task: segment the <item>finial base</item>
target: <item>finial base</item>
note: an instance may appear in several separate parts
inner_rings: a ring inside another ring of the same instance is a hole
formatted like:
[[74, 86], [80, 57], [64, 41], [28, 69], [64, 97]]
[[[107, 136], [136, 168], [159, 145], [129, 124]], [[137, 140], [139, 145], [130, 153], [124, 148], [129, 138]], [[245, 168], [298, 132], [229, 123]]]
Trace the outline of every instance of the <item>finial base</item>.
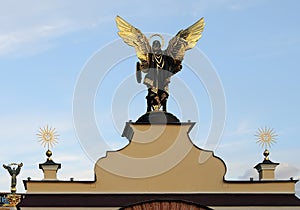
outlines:
[[170, 113], [162, 111], [150, 111], [140, 117], [136, 122], [136, 123], [140, 123], [157, 124], [161, 124], [176, 123], [180, 123], [179, 119], [177, 117]]

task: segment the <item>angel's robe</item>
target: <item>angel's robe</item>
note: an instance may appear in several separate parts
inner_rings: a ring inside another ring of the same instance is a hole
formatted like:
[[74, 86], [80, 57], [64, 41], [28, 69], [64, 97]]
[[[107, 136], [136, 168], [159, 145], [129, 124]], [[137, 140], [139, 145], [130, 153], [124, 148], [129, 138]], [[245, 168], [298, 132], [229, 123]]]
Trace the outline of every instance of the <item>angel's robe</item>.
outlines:
[[161, 54], [157, 54], [149, 53], [148, 56], [148, 64], [149, 66], [147, 70], [147, 73], [144, 78], [144, 84], [156, 94], [159, 89], [168, 93], [168, 85], [170, 82], [171, 76], [175, 74], [179, 71], [180, 71], [181, 67], [180, 63], [176, 62], [175, 61], [172, 57], [168, 56], [163, 53]]

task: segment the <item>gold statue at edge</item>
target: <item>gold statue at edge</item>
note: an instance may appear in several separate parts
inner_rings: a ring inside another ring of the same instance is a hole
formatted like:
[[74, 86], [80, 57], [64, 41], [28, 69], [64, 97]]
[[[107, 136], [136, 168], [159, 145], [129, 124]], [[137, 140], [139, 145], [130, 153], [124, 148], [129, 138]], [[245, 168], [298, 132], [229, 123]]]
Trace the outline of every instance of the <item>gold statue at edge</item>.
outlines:
[[[146, 74], [143, 83], [148, 87], [147, 104], [147, 112], [153, 111], [158, 111], [161, 107], [166, 113], [166, 108], [167, 100], [169, 95], [168, 86], [170, 82], [171, 76], [175, 74], [181, 70], [182, 66], [181, 64], [186, 51], [193, 48], [201, 37], [205, 25], [203, 17], [185, 30], [181, 30], [170, 40], [166, 49], [162, 50], [164, 43], [163, 37], [161, 35], [157, 34], [152, 35], [149, 39], [138, 29], [127, 22], [118, 15], [116, 18], [116, 23], [119, 30], [118, 34], [126, 44], [135, 48], [137, 56], [140, 61], [137, 64], [136, 69], [137, 81], [141, 83], [141, 71]], [[154, 40], [151, 47], [149, 42], [153, 36], [159, 36], [162, 42], [161, 44], [159, 40]]]

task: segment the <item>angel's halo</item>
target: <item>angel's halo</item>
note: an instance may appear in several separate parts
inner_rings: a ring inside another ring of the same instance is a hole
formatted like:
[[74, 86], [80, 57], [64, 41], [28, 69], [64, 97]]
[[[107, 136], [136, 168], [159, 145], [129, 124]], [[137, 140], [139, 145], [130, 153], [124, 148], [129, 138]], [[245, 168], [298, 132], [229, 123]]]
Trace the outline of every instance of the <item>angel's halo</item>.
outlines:
[[160, 34], [154, 34], [150, 35], [148, 39], [149, 43], [151, 43], [151, 39], [154, 37], [160, 37], [161, 41], [161, 48], [163, 48], [165, 43], [163, 36]]

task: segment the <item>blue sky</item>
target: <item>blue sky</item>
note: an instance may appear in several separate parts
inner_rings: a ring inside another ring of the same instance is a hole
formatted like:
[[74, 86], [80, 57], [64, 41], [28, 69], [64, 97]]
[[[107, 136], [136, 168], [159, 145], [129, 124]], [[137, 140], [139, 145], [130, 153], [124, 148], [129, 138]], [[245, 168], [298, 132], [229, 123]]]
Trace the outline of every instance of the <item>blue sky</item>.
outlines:
[[[62, 168], [59, 172], [59, 179], [93, 179], [94, 160], [85, 153], [89, 153], [76, 133], [73, 114], [73, 98], [75, 87], [86, 64], [102, 49], [118, 39], [115, 16], [119, 15], [144, 32], [174, 35], [181, 29], [189, 26], [203, 16], [206, 24], [202, 37], [197, 46], [211, 63], [221, 82], [224, 89], [226, 102], [226, 119], [224, 133], [213, 152], [227, 163], [226, 179], [248, 179], [256, 174], [253, 168], [262, 158], [263, 149], [256, 144], [254, 135], [259, 127], [267, 126], [273, 128], [279, 136], [277, 143], [271, 149], [271, 160], [281, 163], [276, 173], [279, 179], [299, 178], [300, 174], [298, 133], [300, 129], [299, 111], [300, 103], [300, 89], [298, 64], [300, 47], [299, 13], [300, 5], [299, 1], [259, 0], [165, 1], [153, 1], [144, 6], [138, 1], [46, 1], [41, 2], [28, 0], [26, 1], [1, 1], [0, 14], [0, 63], [1, 81], [0, 119], [1, 163], [23, 162], [24, 166], [19, 177], [18, 190], [24, 191], [21, 180], [30, 176], [34, 179], [42, 179], [42, 174], [37, 165], [45, 161], [45, 149], [37, 141], [36, 134], [39, 128], [47, 124], [56, 128], [59, 134], [59, 142], [53, 149], [53, 160], [62, 163]], [[108, 145], [113, 149], [121, 148], [128, 142], [119, 135], [125, 123], [124, 116], [135, 121], [145, 110], [144, 103], [145, 90], [143, 86], [135, 83], [133, 77], [136, 59], [133, 55], [116, 64], [106, 75], [95, 96], [95, 118]], [[185, 83], [195, 98], [200, 118], [184, 110], [185, 115], [180, 119], [197, 121], [198, 133], [194, 135], [193, 141], [199, 146], [205, 148], [205, 138], [208, 134], [211, 114], [210, 101], [204, 83], [194, 78], [191, 70], [186, 65], [171, 84], [171, 93], [176, 91], [176, 84]], [[114, 98], [118, 89], [128, 82], [136, 95], [129, 105], [117, 106], [120, 102]], [[169, 111], [180, 116], [180, 103], [191, 103], [180, 96], [170, 100]], [[8, 174], [3, 168], [0, 172], [0, 191], [8, 191], [10, 183]], [[111, 116], [113, 112], [121, 113], [124, 109], [126, 114], [120, 118]], [[104, 148], [99, 148], [95, 154], [100, 156], [105, 153]], [[120, 49], [127, 47], [124, 43]], [[93, 141], [86, 143], [93, 145]]]

